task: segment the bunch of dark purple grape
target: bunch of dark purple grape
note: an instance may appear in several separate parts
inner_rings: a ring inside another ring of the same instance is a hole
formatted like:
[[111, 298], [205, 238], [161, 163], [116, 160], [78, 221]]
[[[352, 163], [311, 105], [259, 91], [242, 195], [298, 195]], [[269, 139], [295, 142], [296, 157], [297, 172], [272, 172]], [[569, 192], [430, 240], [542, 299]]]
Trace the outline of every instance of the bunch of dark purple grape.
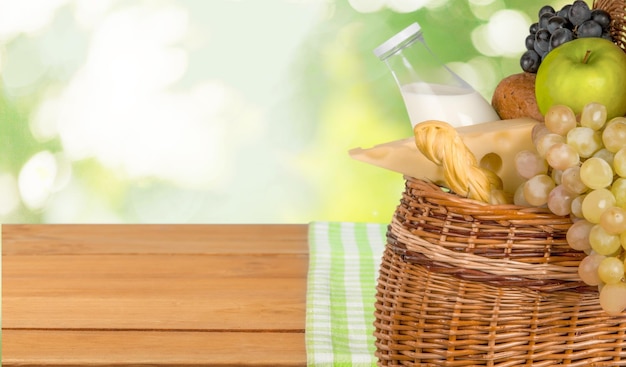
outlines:
[[582, 0], [577, 0], [557, 11], [550, 5], [543, 6], [538, 13], [538, 21], [530, 26], [529, 34], [526, 38], [525, 43], [527, 50], [520, 58], [520, 66], [525, 72], [536, 73], [541, 62], [550, 51], [562, 44], [578, 38], [593, 37], [598, 37], [612, 40], [609, 30], [611, 19], [609, 13], [601, 9], [590, 9], [587, 3]]

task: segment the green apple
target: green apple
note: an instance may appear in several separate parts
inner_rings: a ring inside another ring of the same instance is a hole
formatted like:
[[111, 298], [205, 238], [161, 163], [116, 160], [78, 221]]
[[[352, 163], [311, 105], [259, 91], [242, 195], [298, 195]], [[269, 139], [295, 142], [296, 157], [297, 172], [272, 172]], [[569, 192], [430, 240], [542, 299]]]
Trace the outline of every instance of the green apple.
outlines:
[[537, 73], [535, 84], [535, 94], [540, 112], [545, 115], [550, 107], [557, 104], [568, 105], [577, 115], [581, 112], [584, 106], [591, 102], [602, 103], [607, 109], [607, 119], [626, 115], [626, 53], [611, 41], [600, 38], [579, 38], [563, 44], [549, 52], [541, 63]]

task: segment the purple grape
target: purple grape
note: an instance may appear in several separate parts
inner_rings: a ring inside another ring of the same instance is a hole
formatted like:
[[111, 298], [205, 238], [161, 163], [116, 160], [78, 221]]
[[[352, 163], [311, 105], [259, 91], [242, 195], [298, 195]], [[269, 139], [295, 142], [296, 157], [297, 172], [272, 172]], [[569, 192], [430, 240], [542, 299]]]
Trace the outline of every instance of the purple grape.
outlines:
[[539, 17], [538, 26], [539, 24], [539, 29], [546, 29], [548, 24], [549, 19], [553, 17], [555, 15], [551, 13], [544, 13]]
[[595, 9], [591, 11], [591, 20], [592, 20], [599, 24], [603, 29], [604, 30], [608, 30], [611, 20], [610, 14], [604, 10], [600, 9]]
[[569, 9], [570, 9], [572, 5], [570, 4], [568, 4], [566, 5], [555, 14], [568, 20], [569, 22]]
[[520, 61], [520, 65], [523, 71], [531, 73], [536, 73], [538, 69], [541, 62], [541, 58], [539, 54], [533, 50], [527, 50], [521, 57]]
[[556, 30], [562, 28], [571, 28], [571, 24], [564, 18], [559, 16], [552, 16], [548, 21], [546, 29], [552, 34]]
[[530, 34], [534, 34], [538, 31], [539, 27], [538, 22], [536, 22], [532, 24], [531, 25], [529, 28], [529, 32]]
[[529, 34], [526, 38], [525, 41], [525, 45], [527, 50], [532, 50], [534, 49], [535, 37], [533, 34]]
[[554, 49], [562, 44], [570, 41], [573, 40], [574, 36], [573, 32], [570, 29], [566, 28], [559, 28], [551, 35], [550, 42], [550, 50]]
[[545, 56], [543, 55], [548, 52], [549, 48], [550, 34], [547, 29], [541, 29], [536, 33], [535, 38], [534, 50], [541, 56]]
[[543, 14], [548, 13], [553, 15], [555, 14], [555, 10], [552, 6], [548, 5], [546, 5], [541, 8], [540, 9], [538, 13], [538, 17], [541, 17]]
[[568, 18], [571, 23], [576, 26], [580, 25], [585, 21], [591, 18], [591, 11], [588, 5], [585, 1], [581, 0], [576, 0], [569, 9], [568, 14]]
[[577, 37], [579, 38], [598, 37], [602, 37], [603, 30], [601, 25], [592, 20], [588, 20], [580, 24], [577, 28]]

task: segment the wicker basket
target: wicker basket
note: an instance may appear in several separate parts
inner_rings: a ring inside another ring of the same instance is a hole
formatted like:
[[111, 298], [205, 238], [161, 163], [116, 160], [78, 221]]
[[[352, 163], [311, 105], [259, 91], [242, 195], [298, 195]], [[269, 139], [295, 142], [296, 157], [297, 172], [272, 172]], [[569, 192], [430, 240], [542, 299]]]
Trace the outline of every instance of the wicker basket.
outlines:
[[388, 239], [379, 275], [375, 308], [375, 334], [378, 360], [381, 366], [538, 366], [562, 365], [577, 366], [626, 366], [626, 314], [616, 317], [607, 316], [599, 305], [597, 288], [584, 285], [577, 276], [577, 264], [585, 255], [567, 246], [565, 236], [571, 221], [537, 209], [513, 206], [494, 206], [443, 192], [437, 185], [406, 177], [406, 189], [386, 234]]
[[[599, 366], [626, 366], [626, 311], [617, 316], [609, 316], [600, 307], [597, 287], [586, 286], [578, 277], [577, 266], [586, 254], [570, 248], [566, 241], [566, 233], [571, 224], [570, 218], [556, 216], [543, 209], [506, 205], [491, 205], [442, 191], [438, 185], [406, 176], [406, 187], [387, 231], [387, 243], [379, 273], [375, 307], [375, 322], [376, 354], [380, 366]], [[612, 17], [611, 31], [617, 45], [626, 51], [625, 0], [596, 0], [592, 7], [607, 10]]]

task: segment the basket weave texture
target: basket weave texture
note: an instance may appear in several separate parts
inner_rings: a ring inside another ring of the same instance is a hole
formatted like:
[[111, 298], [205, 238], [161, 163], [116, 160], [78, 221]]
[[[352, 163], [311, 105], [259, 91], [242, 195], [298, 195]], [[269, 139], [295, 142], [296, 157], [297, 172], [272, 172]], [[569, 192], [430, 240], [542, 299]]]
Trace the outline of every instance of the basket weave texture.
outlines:
[[387, 243], [379, 273], [375, 309], [375, 334], [379, 366], [626, 366], [626, 313], [613, 318], [604, 313], [599, 305], [597, 287], [587, 287], [577, 276], [577, 267], [584, 254], [568, 247], [565, 237], [571, 221], [540, 209], [506, 205], [490, 205], [444, 192], [436, 185], [406, 176], [406, 187], [387, 232]]

